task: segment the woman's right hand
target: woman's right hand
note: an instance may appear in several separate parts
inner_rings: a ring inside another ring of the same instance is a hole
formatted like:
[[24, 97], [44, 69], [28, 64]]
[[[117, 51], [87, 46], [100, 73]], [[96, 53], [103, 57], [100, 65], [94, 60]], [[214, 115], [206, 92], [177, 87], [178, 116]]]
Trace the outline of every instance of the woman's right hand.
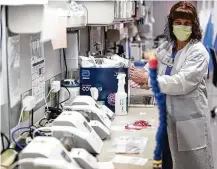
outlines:
[[145, 51], [143, 54], [143, 56], [145, 60], [149, 60], [149, 57], [152, 57], [156, 55], [155, 51], [151, 50], [153, 51]]

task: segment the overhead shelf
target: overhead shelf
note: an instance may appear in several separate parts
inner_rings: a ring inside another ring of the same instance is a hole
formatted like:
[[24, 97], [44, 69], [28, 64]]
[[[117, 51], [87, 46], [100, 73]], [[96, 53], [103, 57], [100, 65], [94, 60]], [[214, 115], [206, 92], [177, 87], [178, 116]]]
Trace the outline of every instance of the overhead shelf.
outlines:
[[132, 18], [128, 18], [124, 19], [125, 18], [121, 19], [114, 19], [114, 21], [108, 24], [102, 23], [104, 24], [87, 24], [87, 26], [109, 26], [122, 23], [129, 23], [134, 21], [136, 19]]
[[[18, 6], [9, 6], [8, 9], [8, 27], [11, 32], [19, 34], [32, 34], [41, 32], [42, 29], [43, 15], [45, 9], [44, 5], [22, 5]], [[67, 17], [67, 28], [76, 28], [85, 27], [87, 24], [87, 13], [86, 8], [84, 8], [85, 14], [82, 16], [69, 16], [68, 11], [68, 4], [70, 4], [66, 1], [51, 1], [47, 4], [51, 7], [55, 9], [61, 8], [64, 12], [62, 13], [66, 13], [58, 17]]]
[[[90, 26], [103, 26], [110, 25], [118, 23], [129, 22], [133, 21], [133, 19], [131, 18], [117, 18], [117, 12], [122, 12], [123, 8], [117, 10], [117, 6], [119, 7], [120, 5], [116, 3], [118, 2], [114, 0], [113, 1], [99, 0], [91, 1], [93, 0], [78, 0], [77, 3], [80, 4], [81, 4], [87, 9], [88, 13], [88, 18], [87, 25]], [[131, 3], [131, 1], [123, 1], [120, 3], [124, 3], [121, 5], [125, 5], [128, 3]], [[131, 17], [131, 15], [127, 15], [130, 17]], [[126, 10], [126, 6], [125, 6], [125, 10]], [[128, 11], [124, 12], [127, 13], [127, 12]]]
[[[59, 17], [67, 17], [67, 28], [79, 28], [87, 26], [85, 25], [94, 26], [103, 26], [115, 24], [120, 23], [126, 23], [135, 20], [131, 18], [130, 8], [132, 11], [132, 1], [130, 0], [121, 1], [109, 0], [77, 0], [76, 2], [82, 5], [85, 11], [83, 16], [69, 16], [68, 9], [69, 4], [70, 0], [48, 0], [48, 6], [55, 9], [61, 8], [65, 12], [62, 12], [66, 14]], [[45, 8], [43, 4], [38, 3], [39, 4], [28, 4], [16, 6], [8, 6], [8, 26], [10, 31], [14, 33], [23, 34], [32, 34], [41, 32], [42, 28], [43, 15]], [[41, 2], [46, 2], [46, 0], [40, 0]], [[28, 1], [24, 0], [22, 1]]]
[[2, 2], [1, 1], [1, 5], [13, 6], [28, 5], [40, 5], [47, 4], [48, 2], [48, 0], [7, 0]]
[[114, 20], [115, 2], [116, 1], [78, 1], [78, 4], [81, 4], [87, 9], [88, 13], [88, 18], [87, 25], [106, 25], [111, 24]]

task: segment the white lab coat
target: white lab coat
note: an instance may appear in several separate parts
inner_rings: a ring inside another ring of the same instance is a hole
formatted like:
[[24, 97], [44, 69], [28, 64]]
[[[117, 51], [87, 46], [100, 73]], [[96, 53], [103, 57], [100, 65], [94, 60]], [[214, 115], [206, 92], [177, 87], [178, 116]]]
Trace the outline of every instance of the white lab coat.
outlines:
[[[182, 50], [178, 51], [173, 62], [171, 59], [173, 44], [166, 41], [155, 51], [159, 62], [158, 73], [158, 80], [161, 92], [167, 95], [168, 127], [168, 136], [173, 160], [174, 168], [172, 169], [214, 169], [214, 165], [210, 129], [210, 122], [207, 97], [206, 76], [207, 76], [209, 60], [209, 55], [202, 43], [195, 43], [189, 42]], [[171, 72], [171, 76], [165, 75], [167, 65], [172, 65], [173, 68]], [[145, 69], [148, 69], [148, 65], [146, 65]]]

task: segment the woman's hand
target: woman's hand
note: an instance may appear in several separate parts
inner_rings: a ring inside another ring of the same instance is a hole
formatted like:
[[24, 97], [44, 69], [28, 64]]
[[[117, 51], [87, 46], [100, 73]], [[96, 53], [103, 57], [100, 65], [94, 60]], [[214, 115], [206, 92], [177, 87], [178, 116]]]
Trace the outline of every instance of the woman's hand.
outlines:
[[151, 50], [153, 51], [146, 51], [143, 53], [143, 57], [145, 60], [149, 60], [150, 57], [155, 57], [156, 56], [155, 51]]
[[148, 84], [148, 74], [143, 71], [139, 69], [134, 68], [136, 67], [131, 67], [130, 70], [130, 76], [133, 81], [140, 84], [140, 85], [144, 85]]

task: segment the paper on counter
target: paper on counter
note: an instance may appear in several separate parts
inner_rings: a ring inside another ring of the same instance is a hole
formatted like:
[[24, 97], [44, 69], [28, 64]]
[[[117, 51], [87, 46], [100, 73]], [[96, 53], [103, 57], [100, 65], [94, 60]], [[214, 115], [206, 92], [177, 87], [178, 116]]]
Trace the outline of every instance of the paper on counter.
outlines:
[[148, 159], [144, 158], [133, 157], [129, 156], [120, 155], [116, 155], [113, 159], [112, 161], [113, 163], [122, 164], [128, 164], [137, 165], [144, 166], [148, 161]]
[[123, 126], [111, 126], [111, 130], [116, 131], [125, 131], [125, 127]]
[[115, 169], [115, 168], [112, 162], [111, 161], [109, 162], [98, 162], [98, 169]]
[[124, 154], [136, 154], [143, 153], [148, 141], [148, 139], [147, 137], [143, 137], [127, 136], [121, 136], [114, 139], [112, 145], [112, 149], [115, 153]]
[[140, 112], [140, 115], [146, 115], [148, 113], [144, 112]]

